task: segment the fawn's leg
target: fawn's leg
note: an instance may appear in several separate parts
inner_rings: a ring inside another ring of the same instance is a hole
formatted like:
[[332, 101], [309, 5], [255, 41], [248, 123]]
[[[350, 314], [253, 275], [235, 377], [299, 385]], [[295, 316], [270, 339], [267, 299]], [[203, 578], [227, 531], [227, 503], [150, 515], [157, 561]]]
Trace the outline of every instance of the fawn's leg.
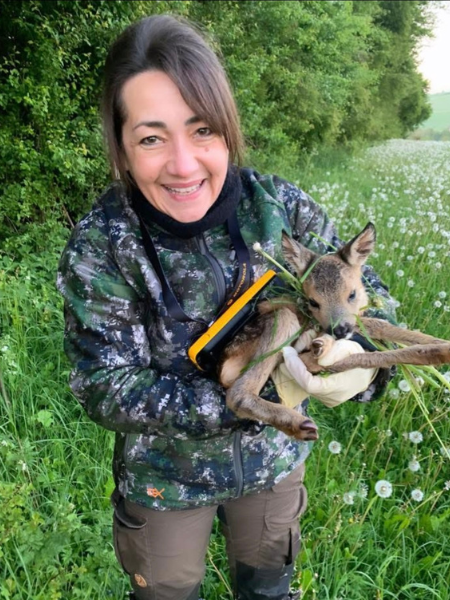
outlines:
[[395, 364], [428, 365], [438, 365], [450, 363], [450, 342], [442, 343], [410, 346], [406, 348], [383, 351], [369, 352], [353, 355], [326, 368], [330, 372], [340, 372], [356, 368], [387, 368]]
[[372, 318], [362, 317], [361, 320], [362, 326], [357, 328], [363, 336], [367, 333], [369, 337], [375, 340], [395, 342], [410, 345], [423, 345], [430, 344], [449, 343], [448, 341], [433, 337], [418, 331], [413, 331], [396, 326], [384, 320]]
[[[238, 378], [228, 390], [227, 395], [227, 404], [239, 417], [260, 421], [271, 425], [289, 435], [301, 440], [317, 440], [317, 427], [312, 421], [290, 408], [262, 399], [259, 394], [274, 368], [280, 361], [280, 352], [277, 353], [257, 362]], [[291, 310], [284, 308], [274, 312], [260, 317], [263, 321], [263, 327], [257, 350], [252, 360], [256, 360], [260, 357], [281, 346], [300, 329], [298, 320]]]

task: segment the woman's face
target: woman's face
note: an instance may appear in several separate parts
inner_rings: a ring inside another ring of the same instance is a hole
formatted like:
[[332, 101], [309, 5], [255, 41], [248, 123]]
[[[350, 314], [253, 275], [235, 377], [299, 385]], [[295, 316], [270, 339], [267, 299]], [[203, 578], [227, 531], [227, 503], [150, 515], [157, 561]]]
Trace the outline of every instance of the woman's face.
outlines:
[[166, 74], [160, 71], [147, 71], [139, 74], [128, 80], [122, 90], [126, 119], [122, 129], [123, 145], [127, 166], [141, 192], [154, 207], [180, 222], [187, 223], [201, 219], [216, 200], [224, 183], [228, 167], [229, 153], [223, 137], [212, 132], [207, 123], [201, 120], [184, 101], [178, 88]]

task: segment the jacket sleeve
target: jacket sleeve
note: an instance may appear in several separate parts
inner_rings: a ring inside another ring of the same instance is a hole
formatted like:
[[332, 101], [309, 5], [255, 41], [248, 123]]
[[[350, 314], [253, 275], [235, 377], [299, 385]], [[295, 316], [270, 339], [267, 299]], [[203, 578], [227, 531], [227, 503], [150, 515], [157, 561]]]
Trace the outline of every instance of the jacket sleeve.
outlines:
[[[335, 251], [345, 244], [339, 237], [335, 227], [324, 210], [307, 194], [295, 186], [282, 180], [278, 180], [279, 189], [288, 213], [292, 229], [292, 236], [301, 243], [319, 254]], [[395, 309], [399, 304], [390, 296], [388, 288], [381, 280], [370, 265], [364, 265], [363, 270], [364, 283], [370, 300], [370, 306], [366, 312], [366, 316], [387, 320], [392, 323], [396, 323]], [[368, 402], [379, 398], [384, 392], [388, 383], [396, 372], [395, 367], [390, 369], [380, 369], [377, 376], [366, 391], [352, 398], [353, 401]]]
[[157, 429], [159, 434], [180, 437], [209, 437], [219, 430], [231, 428], [241, 421], [226, 407], [224, 391], [219, 384], [196, 374], [185, 379], [172, 372], [160, 373], [151, 368], [151, 354], [144, 322], [145, 308], [144, 301], [121, 273], [113, 257], [107, 235], [97, 228], [86, 227], [86, 223], [76, 229], [63, 254], [60, 262], [57, 285], [65, 300], [65, 350], [73, 366], [70, 381], [71, 389], [92, 419], [103, 427], [117, 432], [150, 434]]

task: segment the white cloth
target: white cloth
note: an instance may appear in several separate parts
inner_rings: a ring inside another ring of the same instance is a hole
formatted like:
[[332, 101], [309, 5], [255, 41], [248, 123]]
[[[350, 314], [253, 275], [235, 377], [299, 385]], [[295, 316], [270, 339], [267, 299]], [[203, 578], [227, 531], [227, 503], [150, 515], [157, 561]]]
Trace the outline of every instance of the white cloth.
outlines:
[[[276, 386], [278, 394], [283, 405], [294, 407], [303, 401], [306, 397], [311, 396], [319, 400], [328, 407], [335, 407], [367, 389], [377, 374], [378, 369], [366, 369], [358, 368], [339, 373], [322, 376], [311, 374], [299, 356], [297, 350], [289, 346], [282, 349], [284, 360], [272, 373], [272, 378]], [[356, 342], [344, 339], [335, 341], [330, 350], [318, 359], [318, 363], [322, 366], [328, 366], [353, 354], [364, 352], [363, 348]], [[312, 334], [306, 333], [303, 346], [309, 347], [308, 339]], [[302, 346], [302, 342], [296, 345], [297, 349]]]

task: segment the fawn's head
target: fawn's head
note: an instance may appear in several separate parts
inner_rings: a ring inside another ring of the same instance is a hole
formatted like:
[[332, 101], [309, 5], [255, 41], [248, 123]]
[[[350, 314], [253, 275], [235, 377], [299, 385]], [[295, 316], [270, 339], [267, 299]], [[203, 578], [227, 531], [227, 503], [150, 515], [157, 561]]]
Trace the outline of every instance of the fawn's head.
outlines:
[[307, 274], [302, 286], [310, 312], [324, 330], [337, 338], [349, 337], [353, 332], [356, 322], [356, 317], [368, 303], [368, 297], [362, 281], [362, 273], [361, 268], [374, 248], [376, 235], [373, 223], [368, 223], [362, 231], [337, 252], [320, 256], [283, 234], [283, 250], [285, 258], [295, 271], [299, 278]]

